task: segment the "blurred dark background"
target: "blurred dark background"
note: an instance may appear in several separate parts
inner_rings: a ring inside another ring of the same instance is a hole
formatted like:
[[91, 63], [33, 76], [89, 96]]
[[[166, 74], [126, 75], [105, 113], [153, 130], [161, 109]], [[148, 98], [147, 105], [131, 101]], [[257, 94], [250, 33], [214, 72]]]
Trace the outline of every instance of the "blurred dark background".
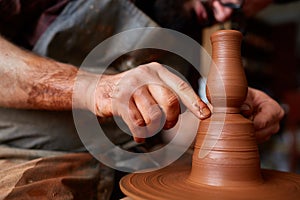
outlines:
[[244, 65], [249, 85], [264, 91], [279, 102], [282, 105], [286, 112], [285, 118], [282, 122], [280, 132], [272, 137], [270, 141], [260, 145], [262, 164], [263, 167], [285, 171], [290, 171], [300, 173], [300, 2], [279, 5], [272, 5], [248, 21], [244, 41], [242, 47], [242, 53], [244, 60]]

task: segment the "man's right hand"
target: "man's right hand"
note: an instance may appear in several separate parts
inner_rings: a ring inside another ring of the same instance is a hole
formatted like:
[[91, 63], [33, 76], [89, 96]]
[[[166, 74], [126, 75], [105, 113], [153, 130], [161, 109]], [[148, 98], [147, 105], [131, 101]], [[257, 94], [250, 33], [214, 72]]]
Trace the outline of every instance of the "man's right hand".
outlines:
[[143, 142], [145, 137], [153, 136], [162, 126], [166, 129], [172, 128], [177, 122], [180, 112], [180, 101], [192, 112], [200, 119], [204, 119], [210, 116], [210, 111], [206, 104], [205, 104], [187, 83], [158, 63], [149, 63], [128, 71], [115, 75], [103, 75], [98, 82], [94, 94], [94, 98], [92, 101], [95, 107], [91, 110], [98, 116], [107, 117], [115, 115], [121, 117], [128, 126], [137, 142]]

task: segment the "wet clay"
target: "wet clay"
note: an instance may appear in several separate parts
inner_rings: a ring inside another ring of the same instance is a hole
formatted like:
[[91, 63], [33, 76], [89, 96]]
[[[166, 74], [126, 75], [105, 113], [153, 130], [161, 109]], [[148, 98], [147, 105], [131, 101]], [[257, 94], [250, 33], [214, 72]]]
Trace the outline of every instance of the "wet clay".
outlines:
[[208, 98], [213, 107], [213, 113], [209, 119], [201, 121], [199, 127], [193, 153], [192, 166], [176, 166], [172, 165], [163, 169], [152, 172], [131, 174], [124, 177], [120, 183], [121, 190], [129, 197], [133, 199], [173, 199], [199, 199], [203, 200], [218, 199], [226, 200], [239, 199], [260, 199], [264, 200], [269, 199], [275, 200], [279, 199], [296, 200], [300, 199], [300, 175], [296, 174], [271, 170], [260, 169], [260, 163], [259, 154], [252, 122], [240, 115], [239, 109], [246, 97], [247, 91], [247, 82], [242, 65], [240, 50], [242, 36], [240, 32], [232, 30], [222, 30], [214, 33], [211, 37], [214, 64], [211, 66], [207, 82], [207, 86], [206, 90]]

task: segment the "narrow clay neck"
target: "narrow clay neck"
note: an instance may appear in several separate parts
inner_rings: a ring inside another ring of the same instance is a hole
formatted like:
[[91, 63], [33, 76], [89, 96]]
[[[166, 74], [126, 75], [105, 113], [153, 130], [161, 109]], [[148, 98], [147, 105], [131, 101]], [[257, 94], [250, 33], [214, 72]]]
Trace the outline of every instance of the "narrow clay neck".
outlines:
[[224, 30], [222, 31], [218, 31], [214, 33], [211, 37], [212, 51], [212, 58], [216, 61], [223, 58], [227, 59], [230, 58], [240, 59], [241, 57], [240, 48], [241, 46], [242, 36], [239, 31], [229, 30]]
[[[201, 122], [200, 123], [195, 145], [191, 172], [188, 180], [197, 184], [220, 186], [238, 186], [255, 184], [263, 182], [260, 172], [260, 163], [257, 145], [254, 135], [254, 130], [252, 122], [239, 114], [239, 109], [246, 97], [247, 93], [247, 83], [244, 71], [242, 67], [240, 49], [242, 36], [240, 32], [231, 30], [223, 30], [215, 33], [211, 36], [211, 40], [213, 49], [213, 60], [215, 65], [211, 66], [207, 82], [207, 96], [214, 109], [212, 116], [208, 119]], [[207, 152], [204, 156], [203, 157], [203, 152]]]
[[240, 32], [232, 30], [223, 30], [215, 32], [211, 37], [212, 49], [212, 59], [213, 61], [209, 72], [206, 89], [208, 99], [213, 106], [215, 111], [218, 112], [239, 113], [239, 109], [246, 97], [247, 93], [247, 82], [244, 70], [242, 64], [241, 54], [240, 52], [242, 36]]

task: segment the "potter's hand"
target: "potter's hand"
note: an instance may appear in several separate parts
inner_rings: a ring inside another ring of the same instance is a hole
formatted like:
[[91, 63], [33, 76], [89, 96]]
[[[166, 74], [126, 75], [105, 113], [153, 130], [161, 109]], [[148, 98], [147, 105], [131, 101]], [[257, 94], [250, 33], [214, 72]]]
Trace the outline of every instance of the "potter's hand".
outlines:
[[164, 129], [172, 128], [177, 122], [180, 111], [180, 107], [179, 98], [183, 104], [199, 118], [204, 119], [210, 115], [210, 111], [188, 84], [161, 65], [157, 63], [150, 63], [116, 75], [102, 76], [96, 87], [94, 107], [95, 114], [99, 116], [108, 117], [113, 115], [120, 116], [128, 126], [137, 142], [143, 142], [145, 137], [151, 136], [157, 132], [162, 125]]
[[271, 135], [278, 132], [280, 127], [280, 121], [284, 115], [284, 111], [276, 101], [263, 92], [249, 87], [247, 98], [242, 107], [242, 113], [246, 116], [252, 119], [256, 133], [256, 138], [259, 143], [266, 141], [271, 137]]
[[[233, 11], [231, 8], [223, 6], [220, 2], [221, 1], [211, 1], [207, 0], [204, 2], [208, 2], [208, 5], [212, 11], [215, 19], [218, 22], [224, 22], [229, 19]], [[186, 1], [184, 6], [187, 10], [191, 6], [194, 11], [194, 12], [196, 15], [199, 22], [204, 22], [202, 21], [208, 20], [209, 17], [206, 9], [202, 2], [204, 1], [202, 0], [195, 0], [191, 1]]]
[[[199, 21], [201, 22], [205, 20], [208, 20], [208, 14], [206, 9], [202, 2], [207, 2], [210, 9], [212, 10], [214, 17], [217, 22], [224, 22], [229, 19], [233, 12], [233, 10], [227, 6], [224, 6], [224, 4], [229, 3], [238, 5], [239, 4], [243, 2], [240, 0], [221, 0], [223, 1], [215, 0], [194, 0], [192, 1], [186, 1], [184, 7], [188, 9], [190, 7], [194, 8], [194, 13], [196, 14]], [[244, 0], [244, 2], [242, 8], [243, 12], [245, 16], [250, 17], [254, 15], [265, 8], [273, 2], [273, 0]]]

